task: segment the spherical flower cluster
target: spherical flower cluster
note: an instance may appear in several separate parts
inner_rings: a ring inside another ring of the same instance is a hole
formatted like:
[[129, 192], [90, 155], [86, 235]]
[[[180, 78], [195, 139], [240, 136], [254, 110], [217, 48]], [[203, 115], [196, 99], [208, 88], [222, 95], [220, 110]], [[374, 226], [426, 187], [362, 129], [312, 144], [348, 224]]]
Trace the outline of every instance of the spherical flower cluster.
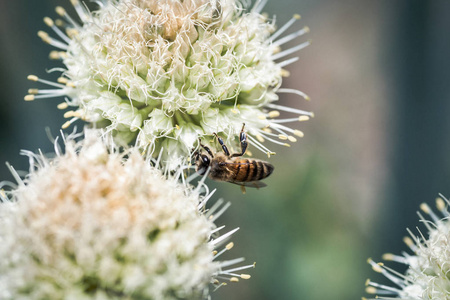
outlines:
[[[304, 42], [280, 52], [280, 46], [308, 32], [308, 27], [279, 38], [298, 18], [298, 14], [275, 33], [275, 26], [260, 14], [265, 1], [257, 1], [254, 7], [247, 11], [242, 3], [234, 0], [162, 0], [108, 0], [98, 1], [99, 9], [91, 13], [79, 0], [71, 0], [81, 22], [74, 19], [60, 6], [55, 10], [63, 18], [55, 21], [47, 17], [43, 20], [53, 30], [56, 38], [40, 30], [39, 37], [61, 51], [51, 51], [50, 58], [61, 59], [66, 68], [56, 83], [30, 75], [28, 79], [52, 86], [56, 89], [30, 89], [24, 100], [67, 96], [59, 108], [74, 107], [64, 115], [71, 119], [62, 126], [67, 127], [76, 120], [81, 119], [107, 128], [114, 136], [116, 141], [124, 144], [133, 142], [143, 149], [150, 147], [150, 153], [158, 154], [160, 149], [164, 149], [163, 162], [167, 162], [173, 167], [180, 165], [183, 159], [190, 156], [200, 137], [212, 137], [214, 132], [231, 141], [245, 122], [252, 143], [260, 150], [268, 154], [273, 152], [262, 144], [265, 139], [286, 146], [286, 140], [293, 142], [304, 135], [301, 131], [287, 127], [283, 123], [308, 120], [312, 113], [275, 104], [278, 99], [276, 92], [293, 93], [308, 99], [303, 92], [293, 89], [281, 89], [282, 76], [288, 73], [283, 67], [294, 62], [297, 58], [284, 59], [286, 56], [307, 46], [310, 42]], [[280, 110], [295, 114], [292, 118], [277, 119]]]
[[224, 210], [218, 203], [209, 210], [205, 210], [205, 202], [213, 195], [199, 196], [199, 188], [193, 189], [172, 177], [168, 178], [135, 150], [120, 154], [107, 147], [94, 135], [89, 134], [84, 141], [76, 143], [69, 138], [65, 145], [66, 151], [52, 159], [27, 152], [32, 162], [31, 173], [22, 181], [12, 168], [13, 173], [18, 181], [18, 186], [11, 191], [0, 193], [0, 272], [0, 299], [200, 299], [207, 296], [208, 283], [221, 284], [218, 280], [238, 281], [238, 277], [246, 279], [249, 275], [235, 273], [250, 266], [227, 268], [243, 260], [217, 261], [218, 256], [232, 247], [232, 243], [222, 246], [236, 229], [222, 235], [217, 234], [224, 226], [217, 228], [213, 223]]
[[420, 230], [418, 237], [410, 232], [411, 238], [407, 236], [404, 240], [414, 255], [405, 253], [402, 255], [384, 254], [383, 259], [389, 261], [393, 261], [407, 265], [408, 268], [405, 274], [401, 274], [381, 263], [376, 263], [369, 258], [369, 262], [374, 270], [381, 273], [392, 282], [395, 286], [388, 286], [367, 280], [367, 293], [376, 294], [378, 299], [397, 299], [414, 300], [437, 299], [450, 299], [450, 223], [449, 221], [450, 213], [448, 209], [449, 201], [443, 197], [436, 200], [438, 210], [442, 214], [443, 218], [434, 213], [427, 204], [421, 204], [421, 210], [429, 216], [431, 221], [426, 219], [419, 213], [422, 222], [425, 226], [429, 235], [427, 240]]

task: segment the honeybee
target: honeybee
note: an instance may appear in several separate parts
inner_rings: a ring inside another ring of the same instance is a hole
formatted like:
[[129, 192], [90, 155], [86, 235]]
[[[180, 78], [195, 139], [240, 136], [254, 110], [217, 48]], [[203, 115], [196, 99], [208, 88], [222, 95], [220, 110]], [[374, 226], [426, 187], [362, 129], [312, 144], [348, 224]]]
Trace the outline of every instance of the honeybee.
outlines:
[[199, 145], [205, 150], [207, 154], [200, 153], [199, 151], [194, 152], [194, 158], [196, 161], [196, 172], [200, 175], [204, 175], [209, 167], [210, 169], [208, 176], [210, 178], [217, 181], [223, 181], [241, 185], [243, 192], [245, 192], [245, 186], [259, 188], [267, 185], [259, 181], [268, 177], [275, 168], [269, 163], [258, 159], [242, 158], [246, 151], [248, 145], [247, 140], [247, 136], [244, 130], [245, 124], [244, 122], [239, 136], [241, 149], [240, 153], [229, 154], [230, 153], [222, 138], [215, 133], [214, 134], [222, 148], [223, 153], [217, 153], [213, 154], [212, 151], [199, 140]]

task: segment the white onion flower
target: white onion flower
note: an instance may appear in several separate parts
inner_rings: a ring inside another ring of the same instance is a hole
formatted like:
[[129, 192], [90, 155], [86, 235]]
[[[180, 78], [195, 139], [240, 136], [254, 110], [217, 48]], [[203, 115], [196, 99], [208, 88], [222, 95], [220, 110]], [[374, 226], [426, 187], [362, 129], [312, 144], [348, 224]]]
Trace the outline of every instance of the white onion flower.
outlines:
[[[216, 227], [213, 222], [222, 214], [228, 205], [223, 206], [220, 200], [207, 211], [204, 206], [213, 193], [199, 194], [204, 182], [194, 189], [188, 183], [182, 184], [174, 177], [165, 175], [152, 163], [143, 159], [135, 148], [122, 154], [107, 146], [91, 132], [83, 141], [77, 143], [71, 138], [66, 139], [64, 155], [56, 146], [57, 157], [50, 159], [43, 155], [26, 152], [30, 160], [30, 174], [23, 180], [11, 169], [19, 184], [11, 190], [0, 192], [0, 299], [11, 299], [200, 299], [208, 297], [208, 284], [221, 286], [227, 281], [235, 282], [239, 278], [248, 279], [249, 275], [236, 273], [253, 266], [234, 266], [243, 262], [241, 258], [228, 261], [218, 261], [219, 255], [233, 247], [232, 243], [225, 245], [226, 241], [237, 229], [219, 235], [224, 226]], [[3, 182], [0, 186], [13, 185]]]
[[421, 213], [418, 213], [421, 220], [428, 232], [428, 238], [418, 229], [420, 235], [416, 235], [409, 231], [410, 237], [405, 237], [404, 241], [409, 248], [414, 254], [410, 254], [405, 252], [401, 255], [387, 254], [383, 255], [384, 260], [397, 262], [408, 266], [406, 273], [402, 274], [386, 266], [382, 263], [375, 263], [372, 259], [367, 260], [375, 271], [381, 273], [393, 283], [392, 287], [367, 280], [367, 293], [376, 294], [378, 299], [398, 299], [411, 300], [442, 299], [440, 300], [450, 299], [450, 223], [449, 221], [450, 213], [448, 209], [449, 201], [443, 197], [436, 200], [437, 208], [442, 216], [438, 216], [427, 204], [422, 204], [420, 207], [423, 212], [428, 215], [431, 220], [427, 220]]
[[[31, 89], [25, 99], [29, 101], [40, 98], [66, 97], [58, 107], [62, 109], [73, 108], [65, 113], [65, 117], [70, 118], [62, 127], [66, 128], [79, 119], [104, 127], [114, 135], [115, 140], [123, 144], [133, 142], [143, 149], [150, 147], [150, 153], [158, 154], [160, 149], [164, 149], [163, 160], [173, 168], [181, 164], [183, 159], [189, 156], [199, 137], [211, 137], [214, 132], [218, 133], [230, 143], [245, 122], [250, 141], [258, 149], [268, 154], [274, 153], [262, 142], [266, 140], [283, 145], [288, 145], [286, 141], [294, 142], [304, 134], [284, 123], [309, 120], [313, 113], [276, 104], [278, 97], [277, 93], [292, 93], [309, 100], [307, 95], [296, 89], [280, 88], [283, 76], [289, 75], [283, 68], [299, 59], [285, 57], [306, 47], [310, 42], [302, 42], [282, 52], [280, 46], [310, 31], [307, 27], [286, 36], [280, 37], [300, 16], [295, 16], [276, 32], [274, 23], [260, 13], [266, 1], [257, 1], [252, 9], [246, 9], [245, 5], [236, 0], [161, 0], [108, 0], [96, 1], [100, 8], [92, 12], [77, 0], [71, 0], [80, 21], [75, 20], [61, 7], [57, 7], [56, 11], [62, 19], [54, 20], [47, 17], [43, 20], [53, 31], [52, 35], [40, 30], [38, 35], [47, 43], [59, 49], [51, 52], [50, 57], [62, 60], [65, 66], [57, 83], [42, 79], [30, 74], [29, 79], [53, 87], [52, 89]], [[292, 114], [290, 118], [278, 119], [281, 110]]]

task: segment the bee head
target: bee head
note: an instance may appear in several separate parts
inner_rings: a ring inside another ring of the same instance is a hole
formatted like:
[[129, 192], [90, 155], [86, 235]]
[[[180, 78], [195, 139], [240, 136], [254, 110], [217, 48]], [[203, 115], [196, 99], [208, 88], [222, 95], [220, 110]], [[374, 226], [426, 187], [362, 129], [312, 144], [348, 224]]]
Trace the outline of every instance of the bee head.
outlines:
[[210, 159], [207, 155], [201, 154], [202, 155], [198, 155], [197, 158], [196, 164], [197, 166], [197, 170], [196, 170], [199, 175], [204, 175], [210, 165]]

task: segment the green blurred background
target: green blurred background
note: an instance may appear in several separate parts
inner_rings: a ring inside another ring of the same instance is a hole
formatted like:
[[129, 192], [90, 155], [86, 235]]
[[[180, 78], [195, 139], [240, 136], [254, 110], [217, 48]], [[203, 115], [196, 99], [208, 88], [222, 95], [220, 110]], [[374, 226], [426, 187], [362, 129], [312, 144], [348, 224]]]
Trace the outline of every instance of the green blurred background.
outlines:
[[[289, 149], [274, 148], [281, 154], [270, 159], [277, 171], [267, 180], [269, 186], [261, 190], [249, 190], [244, 196], [238, 187], [224, 183], [210, 183], [218, 189], [216, 195], [232, 202], [231, 207], [219, 221], [229, 228], [240, 227], [234, 239], [235, 245], [229, 257], [245, 256], [249, 263], [258, 262], [250, 280], [221, 288], [213, 294], [213, 299], [358, 299], [364, 295], [364, 282], [367, 277], [384, 282], [366, 263], [367, 256], [378, 260], [384, 252], [399, 253], [406, 248], [401, 241], [406, 232], [406, 227], [415, 228], [418, 224], [416, 213], [419, 204], [424, 201], [432, 202], [439, 192], [450, 196], [450, 187], [446, 181], [450, 173], [450, 141], [445, 134], [450, 127], [450, 2], [446, 0], [421, 1], [407, 0], [341, 0], [269, 1], [264, 11], [276, 16], [279, 26], [297, 12], [303, 17], [289, 32], [308, 24], [312, 31], [303, 40], [312, 39], [312, 45], [298, 53], [300, 60], [288, 68], [292, 75], [284, 81], [284, 87], [297, 88], [312, 96], [311, 102], [283, 94], [281, 100], [290, 106], [314, 111], [316, 117], [309, 122], [293, 125], [307, 135]], [[64, 121], [61, 112], [56, 109], [57, 99], [25, 103], [22, 98], [32, 84], [25, 79], [28, 74], [45, 75], [45, 70], [59, 65], [47, 59], [51, 47], [41, 42], [35, 32], [46, 28], [42, 21], [43, 16], [55, 17], [54, 7], [59, 4], [72, 11], [68, 0], [0, 0], [0, 91], [0, 161], [8, 161], [18, 169], [27, 170], [28, 160], [18, 155], [20, 149], [51, 151], [52, 147], [45, 134], [45, 126], [56, 134]], [[5, 165], [0, 165], [0, 180], [12, 179]]]

